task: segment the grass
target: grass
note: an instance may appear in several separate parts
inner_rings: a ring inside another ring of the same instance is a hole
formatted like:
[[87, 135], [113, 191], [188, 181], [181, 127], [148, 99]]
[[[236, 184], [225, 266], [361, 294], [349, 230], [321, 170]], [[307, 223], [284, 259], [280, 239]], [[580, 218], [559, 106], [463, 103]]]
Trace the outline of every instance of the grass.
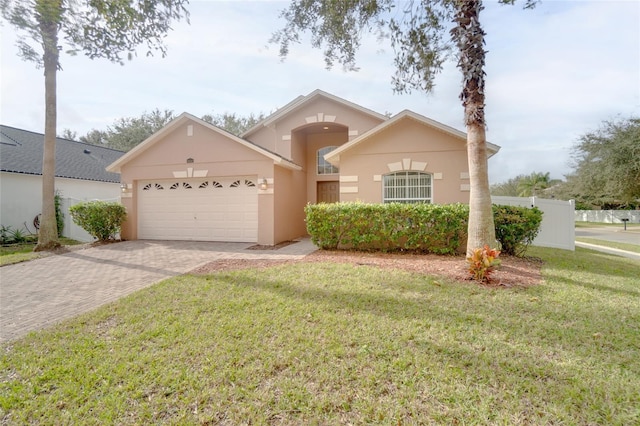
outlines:
[[203, 277], [187, 275], [167, 280], [85, 315], [0, 347], [0, 422], [8, 424], [155, 424], [178, 425], [230, 424], [516, 424], [627, 425], [640, 423], [640, 332], [640, 266], [638, 262], [579, 248], [574, 252], [533, 247], [530, 254], [544, 259], [544, 284], [529, 288], [493, 289], [367, 266], [298, 263], [260, 270], [226, 271]]
[[[0, 246], [0, 266], [23, 262], [39, 258], [47, 253], [35, 252], [33, 250], [37, 241], [35, 240], [29, 240], [23, 243]], [[81, 242], [64, 237], [59, 239], [62, 245], [73, 245], [82, 244]]]
[[615, 242], [587, 237], [576, 237], [575, 240], [581, 242], [618, 249], [636, 253], [640, 253], [640, 244], [631, 244], [629, 243]]
[[[575, 221], [575, 228], [595, 228], [602, 227], [617, 228], [624, 229], [624, 223], [611, 223], [595, 222], [591, 222]], [[640, 223], [631, 223], [627, 222], [627, 230], [640, 230]]]

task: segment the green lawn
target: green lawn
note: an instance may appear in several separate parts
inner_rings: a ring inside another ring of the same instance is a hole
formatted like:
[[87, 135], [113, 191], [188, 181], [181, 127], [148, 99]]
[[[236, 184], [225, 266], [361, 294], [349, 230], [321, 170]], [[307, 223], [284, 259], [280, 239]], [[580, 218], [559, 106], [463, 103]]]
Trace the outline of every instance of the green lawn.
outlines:
[[[575, 228], [596, 228], [600, 227], [615, 228], [624, 229], [624, 223], [611, 223], [593, 222], [589, 222], [575, 221]], [[640, 223], [627, 223], [627, 230], [631, 230], [636, 231], [640, 230]]]
[[367, 266], [299, 263], [265, 269], [224, 272], [204, 277], [184, 276], [165, 281], [91, 313], [0, 348], [0, 422], [8, 424], [164, 424], [168, 425], [365, 424], [504, 424], [630, 425], [640, 423], [640, 262], [577, 248], [575, 252], [535, 248], [528, 253], [544, 259], [544, 284], [530, 288], [493, 289]]
[[[26, 261], [33, 260], [48, 254], [47, 252], [34, 252], [33, 250], [37, 241], [34, 239], [30, 239], [30, 241], [18, 244], [13, 244], [5, 246], [0, 246], [0, 266], [23, 262]], [[82, 244], [81, 242], [64, 237], [60, 238], [60, 243], [64, 245], [75, 245]]]
[[628, 251], [636, 253], [640, 253], [640, 245], [619, 242], [615, 242], [593, 238], [587, 237], [576, 237], [575, 240], [581, 242], [602, 246]]

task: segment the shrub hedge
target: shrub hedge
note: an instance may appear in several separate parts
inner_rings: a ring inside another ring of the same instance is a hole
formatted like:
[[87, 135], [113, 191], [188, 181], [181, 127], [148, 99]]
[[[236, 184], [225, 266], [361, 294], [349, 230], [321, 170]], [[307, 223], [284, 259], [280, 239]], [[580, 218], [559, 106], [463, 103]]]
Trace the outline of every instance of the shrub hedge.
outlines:
[[74, 223], [81, 227], [91, 235], [101, 241], [105, 241], [110, 239], [114, 239], [126, 217], [126, 210], [124, 206], [115, 202], [92, 201], [80, 203], [70, 207], [69, 211]]
[[[440, 254], [459, 254], [466, 252], [467, 228], [469, 209], [467, 204], [436, 205], [432, 204], [403, 204], [399, 203], [377, 204], [350, 202], [351, 203], [310, 204], [305, 207], [307, 228], [313, 243], [323, 249], [352, 249], [366, 251], [411, 251]], [[523, 253], [519, 249], [528, 245], [537, 234], [543, 213], [536, 209], [506, 206], [494, 206], [494, 215], [499, 214], [496, 229], [498, 241], [503, 245], [502, 250], [508, 254]], [[498, 207], [507, 207], [507, 209], [495, 209]], [[538, 213], [530, 213], [533, 209]]]
[[466, 223], [468, 216], [468, 206], [461, 204], [444, 205], [391, 203], [387, 204], [347, 203], [321, 204], [307, 205], [305, 210], [308, 231], [314, 244], [323, 249], [346, 249], [391, 251], [406, 250], [446, 254], [454, 254], [464, 250], [466, 241]]
[[531, 244], [539, 232], [542, 219], [543, 212], [536, 207], [531, 208], [503, 205], [493, 205], [494, 222], [496, 233], [496, 239], [500, 242], [502, 253], [518, 256], [522, 256], [526, 251], [527, 247]]

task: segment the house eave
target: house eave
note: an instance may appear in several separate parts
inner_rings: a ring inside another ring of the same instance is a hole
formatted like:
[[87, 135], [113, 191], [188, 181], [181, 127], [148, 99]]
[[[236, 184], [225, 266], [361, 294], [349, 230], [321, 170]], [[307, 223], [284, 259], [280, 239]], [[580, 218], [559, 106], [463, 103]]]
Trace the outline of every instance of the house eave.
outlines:
[[[325, 160], [336, 166], [339, 166], [340, 156], [343, 152], [347, 151], [373, 136], [394, 125], [404, 119], [412, 119], [462, 140], [466, 141], [466, 133], [449, 126], [426, 117], [409, 110], [404, 110], [389, 119], [349, 142], [330, 152], [324, 156]], [[500, 146], [487, 142], [488, 153], [486, 158], [489, 158], [499, 151]]]
[[294, 170], [302, 170], [302, 167], [259, 146], [214, 125], [185, 112], [173, 120], [160, 130], [135, 147], [121, 158], [107, 167], [105, 170], [116, 173], [120, 173], [122, 166], [138, 156], [151, 147], [156, 142], [177, 127], [185, 122], [190, 121], [199, 124], [236, 142], [272, 160], [277, 165]]
[[318, 89], [317, 89], [305, 96], [303, 95], [299, 96], [295, 99], [258, 123], [240, 136], [244, 138], [262, 128], [272, 125], [302, 105], [318, 97], [322, 97], [344, 105], [350, 108], [384, 121], [389, 118], [384, 115], [351, 102], [331, 94]]

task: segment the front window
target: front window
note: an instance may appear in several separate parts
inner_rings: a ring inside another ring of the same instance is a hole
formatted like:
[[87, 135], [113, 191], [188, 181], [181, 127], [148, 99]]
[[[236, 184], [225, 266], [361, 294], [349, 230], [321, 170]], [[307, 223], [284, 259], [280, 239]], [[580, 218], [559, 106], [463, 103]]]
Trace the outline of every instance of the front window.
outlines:
[[404, 171], [385, 175], [383, 181], [383, 203], [397, 202], [404, 203], [432, 203], [432, 180], [430, 174], [418, 172], [410, 172]]
[[317, 175], [335, 174], [339, 174], [339, 168], [331, 164], [324, 159], [324, 155], [332, 151], [338, 147], [336, 146], [329, 146], [322, 148], [317, 151]]

